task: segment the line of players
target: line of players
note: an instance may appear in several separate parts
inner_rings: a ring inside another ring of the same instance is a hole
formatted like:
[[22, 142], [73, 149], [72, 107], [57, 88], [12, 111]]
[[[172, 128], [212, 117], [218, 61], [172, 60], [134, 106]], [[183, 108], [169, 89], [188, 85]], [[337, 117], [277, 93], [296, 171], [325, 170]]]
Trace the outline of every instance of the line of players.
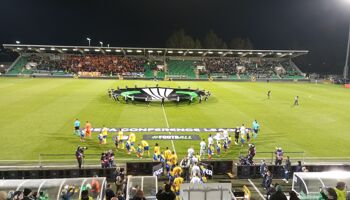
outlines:
[[[221, 148], [226, 152], [229, 147], [230, 147], [232, 139], [227, 130], [222, 131], [224, 132], [218, 133], [213, 137], [210, 133], [208, 140], [208, 146], [206, 146], [205, 139], [200, 143], [200, 157], [203, 158], [206, 151], [208, 156], [208, 160], [211, 160], [216, 150], [217, 157], [221, 155]], [[141, 158], [146, 151], [149, 158], [150, 154], [149, 152], [150, 148], [147, 141], [142, 140], [135, 149], [136, 136], [134, 133], [130, 133], [128, 137], [123, 135], [125, 134], [121, 131], [119, 131], [117, 136], [112, 138], [117, 150], [125, 148], [128, 154], [131, 154], [131, 152], [136, 152], [137, 157]], [[255, 119], [252, 124], [252, 129], [246, 128], [243, 123], [241, 127], [237, 126], [234, 130], [235, 140], [235, 145], [239, 145], [239, 142], [243, 147], [246, 142], [249, 144], [251, 140], [251, 132], [254, 139], [257, 138], [260, 127], [259, 123]], [[75, 133], [80, 136], [80, 141], [85, 141], [85, 137], [91, 137], [91, 124], [87, 121], [85, 125], [85, 128], [82, 132], [80, 129], [80, 122], [77, 118], [74, 123]], [[98, 135], [99, 145], [107, 144], [108, 128], [104, 126]], [[158, 157], [161, 155], [159, 151], [155, 151], [153, 158]], [[216, 143], [214, 146], [214, 139], [216, 139]], [[155, 148], [157, 150], [157, 142]]]

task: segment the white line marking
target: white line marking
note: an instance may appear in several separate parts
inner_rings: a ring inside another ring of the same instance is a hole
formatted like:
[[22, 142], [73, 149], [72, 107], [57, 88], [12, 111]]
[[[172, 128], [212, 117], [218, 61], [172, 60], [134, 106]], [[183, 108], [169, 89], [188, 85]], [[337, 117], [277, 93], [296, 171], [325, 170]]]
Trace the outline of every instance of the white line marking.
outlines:
[[[163, 105], [162, 104], [162, 108], [165, 119], [167, 126], [167, 128], [170, 128], [166, 114], [165, 110]], [[174, 153], [175, 155], [176, 153], [175, 146], [173, 140], [171, 140], [172, 145]], [[171, 135], [171, 134], [170, 130], [168, 133]]]
[[249, 178], [248, 180], [250, 183], [258, 193], [261, 197], [262, 199], [266, 200], [266, 199], [255, 185]]

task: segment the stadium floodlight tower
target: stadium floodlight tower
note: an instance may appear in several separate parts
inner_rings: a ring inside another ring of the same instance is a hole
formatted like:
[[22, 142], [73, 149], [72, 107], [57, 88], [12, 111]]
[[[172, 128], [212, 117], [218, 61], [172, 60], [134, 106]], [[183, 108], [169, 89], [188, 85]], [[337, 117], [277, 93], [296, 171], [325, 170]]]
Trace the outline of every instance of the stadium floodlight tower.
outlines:
[[91, 39], [89, 37], [85, 39], [89, 40], [88, 41], [89, 47], [91, 44]]
[[349, 68], [348, 63], [349, 57], [350, 41], [350, 24], [349, 26], [348, 40], [347, 47], [346, 57], [345, 64], [343, 73], [343, 77], [345, 81], [347, 80], [348, 76], [348, 72]]

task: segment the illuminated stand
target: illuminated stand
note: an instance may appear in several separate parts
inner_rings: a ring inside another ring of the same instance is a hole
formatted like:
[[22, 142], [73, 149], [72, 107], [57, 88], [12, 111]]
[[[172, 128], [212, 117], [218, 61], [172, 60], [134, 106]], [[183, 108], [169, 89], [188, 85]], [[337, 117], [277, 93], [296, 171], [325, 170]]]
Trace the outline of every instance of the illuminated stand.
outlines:
[[[341, 181], [346, 183], [346, 185], [350, 186], [350, 172], [338, 171], [331, 171], [329, 172], [300, 172], [294, 173], [293, 177], [292, 190], [296, 192], [301, 198], [302, 199], [317, 199], [320, 195], [320, 188], [330, 187], [334, 188], [337, 184], [337, 182]], [[349, 188], [347, 192], [349, 192]]]
[[[19, 191], [23, 192], [24, 188], [28, 188], [32, 190], [33, 193], [38, 191], [38, 193], [43, 192], [46, 197], [51, 200], [55, 199], [59, 200], [62, 199], [61, 196], [65, 192], [67, 188], [74, 188], [74, 193], [71, 197], [72, 200], [79, 199], [81, 198], [81, 192], [84, 190], [88, 190], [90, 196], [92, 196], [94, 200], [100, 200], [104, 199], [104, 189], [107, 183], [106, 178], [99, 178], [78, 178], [56, 179], [18, 179], [4, 180], [0, 180], [0, 191], [10, 192]], [[100, 186], [100, 191], [97, 193], [93, 193], [91, 189], [93, 188], [94, 182]]]

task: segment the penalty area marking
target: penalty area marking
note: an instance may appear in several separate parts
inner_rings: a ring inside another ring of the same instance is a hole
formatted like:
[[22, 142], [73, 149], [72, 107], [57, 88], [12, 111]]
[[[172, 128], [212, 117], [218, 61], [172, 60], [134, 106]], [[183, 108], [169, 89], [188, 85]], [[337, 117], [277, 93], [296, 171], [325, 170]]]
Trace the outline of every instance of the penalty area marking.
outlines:
[[[169, 125], [166, 113], [164, 107], [164, 105], [162, 105], [162, 108], [164, 116], [166, 122], [167, 128], [170, 128]], [[176, 154], [175, 146], [173, 140], [171, 140], [172, 145], [174, 153]], [[171, 133], [172, 132], [168, 131], [169, 135], [171, 135]]]
[[249, 178], [248, 180], [253, 187], [258, 193], [262, 199], [266, 200], [266, 199], [255, 185]]

